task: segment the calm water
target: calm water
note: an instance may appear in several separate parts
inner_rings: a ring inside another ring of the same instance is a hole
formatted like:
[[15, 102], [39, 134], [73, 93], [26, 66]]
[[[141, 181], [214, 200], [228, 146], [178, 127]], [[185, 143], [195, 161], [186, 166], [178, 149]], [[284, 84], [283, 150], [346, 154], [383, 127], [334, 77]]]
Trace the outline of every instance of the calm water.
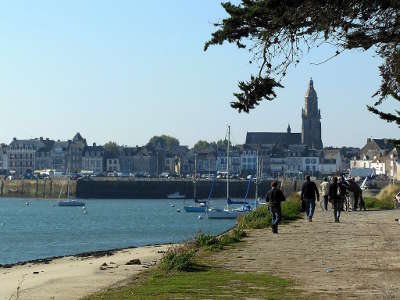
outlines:
[[[56, 201], [44, 200], [10, 199], [3, 198], [0, 201], [0, 264], [4, 264], [54, 256], [70, 255], [90, 251], [103, 250], [160, 243], [180, 242], [194, 237], [198, 231], [216, 234], [224, 231], [233, 226], [235, 220], [218, 220], [198, 219], [199, 214], [183, 212], [183, 200], [86, 200], [88, 214], [84, 214], [82, 207], [55, 207]], [[212, 205], [223, 208], [225, 201], [221, 200], [215, 200]], [[24, 205], [28, 200], [32, 205]], [[176, 212], [179, 207], [182, 211], [181, 213]], [[176, 207], [171, 207], [172, 202]]]

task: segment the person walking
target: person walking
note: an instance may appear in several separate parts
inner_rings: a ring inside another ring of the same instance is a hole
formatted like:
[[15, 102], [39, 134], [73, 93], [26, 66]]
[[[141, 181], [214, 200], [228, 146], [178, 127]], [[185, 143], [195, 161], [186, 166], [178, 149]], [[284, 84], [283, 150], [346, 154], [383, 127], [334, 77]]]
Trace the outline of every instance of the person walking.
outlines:
[[306, 203], [306, 215], [308, 219], [309, 222], [312, 222], [312, 220], [315, 208], [315, 200], [319, 201], [319, 193], [318, 189], [316, 185], [311, 179], [309, 175], [306, 175], [306, 180], [302, 186], [301, 199], [303, 201]]
[[342, 208], [342, 198], [340, 192], [340, 188], [339, 186], [337, 177], [334, 177], [332, 182], [329, 188], [329, 200], [333, 203], [334, 215], [334, 219], [336, 223], [340, 222], [340, 216]]
[[321, 190], [321, 194], [323, 198], [324, 204], [324, 208], [326, 212], [328, 210], [328, 206], [329, 188], [329, 184], [328, 179], [326, 176], [323, 181], [320, 185]]
[[267, 192], [266, 198], [266, 202], [268, 202], [272, 218], [271, 226], [272, 228], [272, 233], [277, 234], [278, 234], [278, 224], [280, 223], [281, 219], [281, 202], [285, 201], [285, 197], [282, 191], [279, 189], [277, 181], [273, 181], [271, 185], [271, 190]]
[[[339, 195], [341, 199], [341, 211], [344, 211], [344, 204], [346, 200], [346, 195], [348, 195], [349, 185], [346, 181], [344, 177], [345, 176], [341, 176], [338, 182], [337, 181]], [[349, 203], [347, 203], [346, 206], [346, 210], [348, 211], [350, 210]], [[352, 208], [354, 207], [353, 203], [350, 203]]]

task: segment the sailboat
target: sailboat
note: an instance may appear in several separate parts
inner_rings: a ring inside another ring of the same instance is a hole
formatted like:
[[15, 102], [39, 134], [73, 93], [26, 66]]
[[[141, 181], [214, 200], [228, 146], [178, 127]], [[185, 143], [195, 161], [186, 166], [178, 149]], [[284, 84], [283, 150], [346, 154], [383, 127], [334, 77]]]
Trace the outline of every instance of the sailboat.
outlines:
[[198, 205], [190, 205], [188, 206], [184, 205], [184, 208], [185, 212], [192, 213], [202, 213], [206, 212], [207, 206], [207, 202], [205, 201], [199, 201], [197, 198], [197, 154], [195, 154], [195, 169], [193, 183], [194, 184], [193, 189], [194, 194], [193, 197], [195, 203], [200, 204]]
[[[210, 219], [235, 219], [241, 214], [249, 212], [251, 208], [246, 201], [240, 202], [232, 201], [229, 196], [229, 162], [230, 140], [230, 126], [228, 126], [228, 132], [227, 155], [227, 175], [226, 180], [227, 184], [226, 188], [227, 204], [225, 209], [211, 208], [207, 210], [207, 217]], [[244, 204], [240, 209], [231, 210], [229, 206], [233, 204]]]
[[[67, 200], [59, 200], [57, 203], [58, 206], [65, 207], [85, 207], [85, 203], [76, 199], [70, 199], [70, 177], [68, 174], [67, 189]], [[62, 190], [61, 188], [59, 198], [61, 197]]]

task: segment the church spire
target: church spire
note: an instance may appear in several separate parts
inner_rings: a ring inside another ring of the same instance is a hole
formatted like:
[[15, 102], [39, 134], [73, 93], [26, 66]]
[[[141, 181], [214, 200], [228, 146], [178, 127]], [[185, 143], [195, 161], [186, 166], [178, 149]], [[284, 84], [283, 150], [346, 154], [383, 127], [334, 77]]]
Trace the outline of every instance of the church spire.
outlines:
[[305, 98], [317, 98], [317, 95], [313, 85], [313, 80], [311, 77], [309, 83], [306, 93]]
[[290, 124], [288, 124], [287, 131], [287, 133], [291, 133], [291, 129]]

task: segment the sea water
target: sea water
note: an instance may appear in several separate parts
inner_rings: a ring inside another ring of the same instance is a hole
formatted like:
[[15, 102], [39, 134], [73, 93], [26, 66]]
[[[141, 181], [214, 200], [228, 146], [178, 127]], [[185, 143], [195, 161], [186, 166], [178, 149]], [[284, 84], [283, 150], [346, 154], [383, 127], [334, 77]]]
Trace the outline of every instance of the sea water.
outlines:
[[[59, 207], [56, 200], [41, 200], [0, 198], [0, 265], [56, 256], [72, 255], [87, 252], [156, 244], [181, 242], [195, 237], [198, 232], [217, 234], [227, 230], [235, 224], [235, 220], [210, 220], [205, 216], [199, 219], [200, 213], [185, 213], [183, 209], [184, 200], [114, 200], [94, 199], [86, 200], [86, 209], [79, 207]], [[222, 200], [214, 200], [213, 207], [223, 207], [226, 202]], [[186, 204], [193, 204], [193, 201], [186, 200]]]

